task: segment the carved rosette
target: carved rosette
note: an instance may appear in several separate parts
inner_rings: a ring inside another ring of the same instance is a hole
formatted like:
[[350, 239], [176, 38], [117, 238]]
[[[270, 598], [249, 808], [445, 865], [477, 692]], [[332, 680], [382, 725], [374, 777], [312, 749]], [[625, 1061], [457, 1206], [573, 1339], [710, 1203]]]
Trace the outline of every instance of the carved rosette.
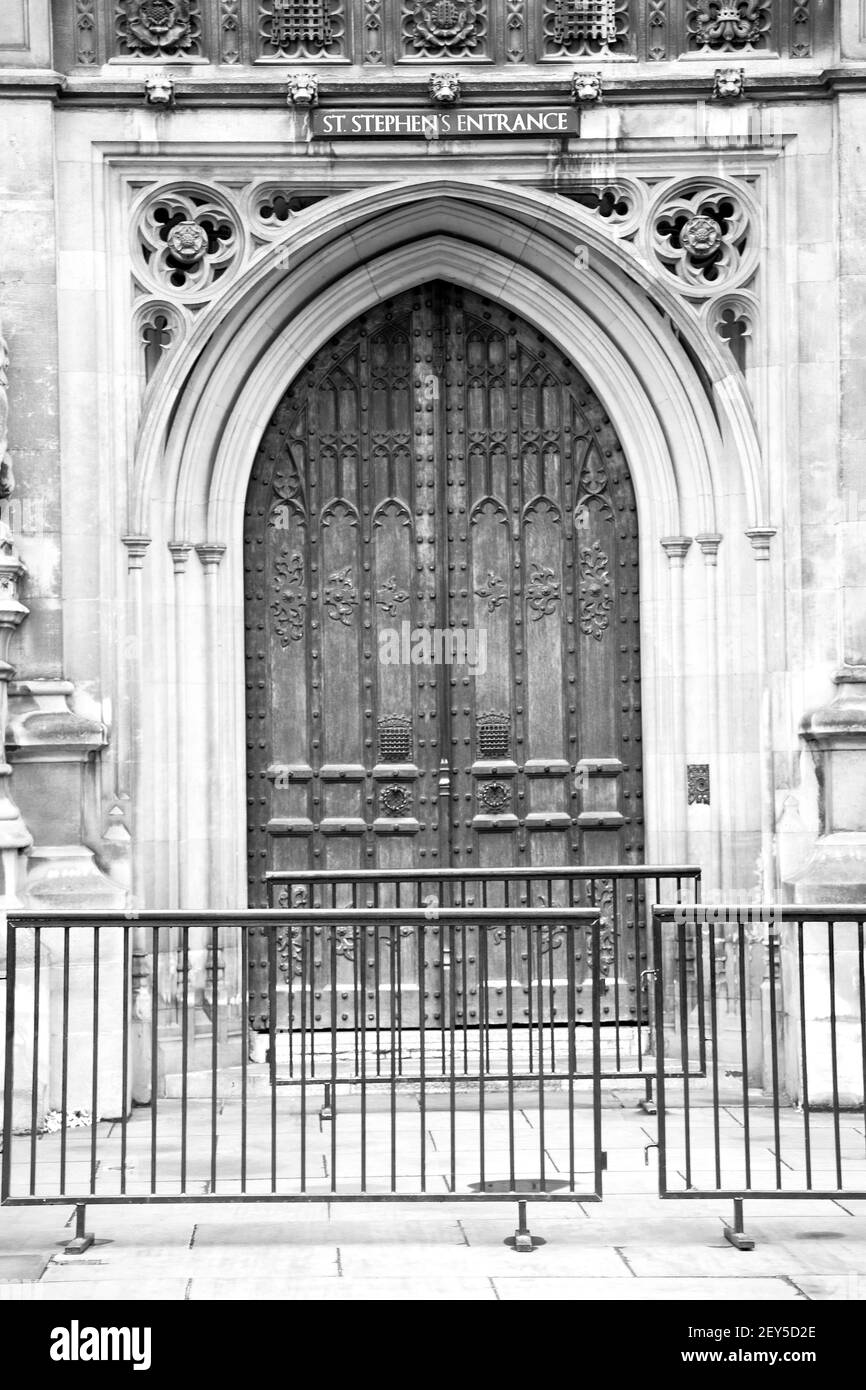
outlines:
[[352, 626], [354, 612], [360, 602], [350, 565], [329, 574], [324, 590], [324, 602], [329, 618], [346, 626]]
[[406, 56], [430, 59], [476, 58], [485, 56], [488, 31], [487, 0], [416, 0], [415, 4], [404, 1], [402, 8], [403, 49]]
[[743, 283], [755, 266], [757, 239], [753, 232], [754, 214], [744, 189], [701, 182], [677, 187], [661, 195], [651, 211], [649, 221], [649, 250], [659, 264], [690, 295], [709, 296], [724, 288]]
[[527, 604], [533, 620], [537, 621], [554, 613], [561, 600], [561, 587], [553, 569], [541, 565], [537, 562], [533, 562], [530, 576], [525, 589]]
[[116, 5], [116, 38], [119, 55], [153, 58], [176, 58], [199, 54], [201, 50], [201, 20], [199, 0], [126, 0]]
[[239, 216], [224, 193], [207, 187], [172, 185], [149, 195], [134, 216], [133, 258], [136, 276], [142, 288], [159, 293], [167, 292], [188, 303], [202, 302], [212, 296], [219, 283], [239, 267], [244, 251], [244, 236]]
[[508, 592], [508, 587], [504, 579], [492, 572], [488, 572], [484, 583], [475, 590], [476, 595], [487, 600], [487, 611], [493, 612], [504, 602]]

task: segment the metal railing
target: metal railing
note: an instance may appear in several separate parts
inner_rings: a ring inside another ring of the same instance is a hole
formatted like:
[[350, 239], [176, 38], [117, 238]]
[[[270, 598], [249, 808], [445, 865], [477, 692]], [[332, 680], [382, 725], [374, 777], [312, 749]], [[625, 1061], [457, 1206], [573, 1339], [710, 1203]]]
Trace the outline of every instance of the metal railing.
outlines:
[[[428, 910], [475, 907], [598, 908], [601, 917], [600, 1004], [603, 1080], [643, 1079], [647, 1085], [643, 1107], [656, 1113], [650, 1090], [656, 1063], [653, 1048], [653, 992], [645, 985], [651, 968], [651, 907], [658, 902], [701, 902], [701, 868], [694, 865], [616, 865], [612, 866], [533, 866], [524, 868], [404, 869], [271, 871], [265, 876], [270, 905], [281, 908], [423, 908]], [[702, 1006], [705, 993], [702, 957], [687, 940], [682, 968], [696, 973], [695, 989]], [[702, 1030], [689, 1062], [694, 1076], [704, 1075], [706, 1064]]]
[[[79, 1207], [79, 1248], [85, 1248], [83, 1208], [91, 1203], [192, 1201], [595, 1200], [601, 1199], [599, 914], [587, 909], [506, 909], [394, 910], [291, 911], [13, 914], [9, 915], [3, 1105], [2, 1203], [64, 1202]], [[238, 1010], [220, 988], [219, 951], [232, 940], [241, 952], [245, 979], [251, 925], [264, 931], [271, 1027], [264, 1038], [249, 1027], [248, 1008]], [[153, 998], [167, 939], [176, 955], [177, 1021], [170, 1028]], [[279, 999], [288, 1027], [277, 1027]], [[148, 1105], [132, 1104], [143, 1086]], [[518, 1236], [527, 1239], [523, 1208]]]
[[[661, 1197], [687, 1199], [721, 1197], [734, 1199], [734, 1225], [725, 1234], [742, 1249], [754, 1244], [743, 1232], [743, 1199], [866, 1198], [866, 973], [864, 969], [865, 906], [752, 906], [656, 907], [653, 911], [656, 1011], [662, 1023], [657, 1036], [659, 1187]], [[690, 1055], [706, 1029], [707, 1076], [701, 1081], [691, 1076]], [[688, 942], [704, 961], [705, 1002], [697, 994], [698, 975], [683, 968]], [[681, 1067], [679, 1084], [672, 1079], [671, 1059]]]

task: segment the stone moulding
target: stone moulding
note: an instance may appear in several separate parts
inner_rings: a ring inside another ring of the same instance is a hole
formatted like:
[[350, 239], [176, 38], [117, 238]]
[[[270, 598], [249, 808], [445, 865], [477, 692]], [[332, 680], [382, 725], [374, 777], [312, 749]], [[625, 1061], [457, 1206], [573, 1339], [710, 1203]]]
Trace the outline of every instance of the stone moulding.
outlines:
[[[760, 458], [745, 391], [721, 343], [709, 337], [673, 277], [661, 277], [635, 248], [613, 233], [603, 218], [551, 191], [437, 175], [407, 185], [339, 191], [293, 220], [291, 237], [261, 247], [192, 321], [187, 339], [168, 356], [144, 402], [128, 510], [129, 529], [154, 536], [154, 558], [170, 538], [224, 534], [227, 548], [208, 601], [233, 607], [245, 588], [239, 533], [257, 437], [249, 422], [270, 419], [287, 385], [341, 324], [424, 279], [440, 277], [501, 299], [548, 333], [571, 359], [591, 363], [593, 386], [615, 417], [625, 453], [636, 460], [635, 487], [653, 502], [647, 507], [645, 585], [649, 648], [666, 640], [652, 618], [664, 606], [670, 576], [660, 537], [721, 531], [715, 498], [730, 521], [730, 496], [736, 494], [737, 528], [763, 520]], [[209, 746], [222, 749], [220, 800], [214, 804], [213, 840], [222, 848], [208, 869], [207, 891], [214, 901], [231, 902], [244, 890], [245, 826], [236, 823], [232, 808], [243, 801], [244, 720], [233, 722], [234, 697], [205, 710], [204, 726], [188, 729], [180, 767], [159, 750], [138, 773], [136, 819], [144, 828], [157, 823], [167, 784], [183, 802], [195, 762]], [[146, 674], [131, 673], [146, 727], [159, 728], [165, 713], [155, 694], [175, 658], [172, 640], [154, 645]], [[661, 825], [673, 805], [685, 825], [685, 795], [665, 766], [657, 766], [648, 777], [650, 813]], [[205, 583], [195, 570], [178, 588], [178, 631], [196, 631]], [[220, 689], [243, 689], [243, 643], [221, 628]], [[142, 592], [144, 629], [160, 632], [162, 568], [154, 567]], [[659, 671], [648, 673], [645, 695], [648, 720], [658, 722], [672, 697]], [[677, 335], [689, 341], [712, 381], [725, 381], [725, 391], [710, 405]], [[189, 646], [190, 680], [204, 682], [216, 656], [205, 658]], [[572, 248], [578, 239], [588, 247], [587, 267], [575, 268]], [[693, 517], [679, 511], [683, 494], [692, 500]], [[184, 382], [183, 411], [176, 410], [179, 383]], [[328, 630], [340, 631], [338, 604]], [[166, 558], [164, 582], [176, 586]], [[707, 754], [714, 758], [717, 744], [708, 737]], [[139, 855], [152, 854], [146, 834]], [[719, 649], [730, 650], [724, 628]], [[609, 628], [597, 645], [614, 640]]]

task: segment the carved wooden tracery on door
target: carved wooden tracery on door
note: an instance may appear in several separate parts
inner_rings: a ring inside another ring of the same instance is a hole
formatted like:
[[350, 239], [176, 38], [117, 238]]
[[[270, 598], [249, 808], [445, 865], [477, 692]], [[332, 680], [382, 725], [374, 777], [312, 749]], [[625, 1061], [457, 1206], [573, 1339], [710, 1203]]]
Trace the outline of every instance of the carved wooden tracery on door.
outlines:
[[[585, 379], [540, 332], [498, 305], [439, 282], [391, 300], [349, 326], [319, 352], [288, 390], [264, 433], [250, 481], [245, 522], [249, 883], [250, 905], [264, 906], [266, 869], [543, 865], [639, 862], [642, 856], [637, 514], [628, 468], [610, 420]], [[251, 1010], [255, 1027], [267, 1026], [267, 964], [261, 936], [251, 942]], [[329, 1022], [330, 963], [321, 962], [321, 1021]], [[286, 985], [298, 967], [288, 940], [279, 952]], [[632, 990], [619, 1011], [634, 1020], [638, 1006]], [[602, 951], [612, 960], [610, 902]], [[336, 969], [355, 970], [352, 941]], [[411, 658], [430, 653], [447, 664], [416, 664]], [[404, 986], [414, 967], [409, 958], [401, 964]], [[374, 961], [376, 942], [361, 952]]]

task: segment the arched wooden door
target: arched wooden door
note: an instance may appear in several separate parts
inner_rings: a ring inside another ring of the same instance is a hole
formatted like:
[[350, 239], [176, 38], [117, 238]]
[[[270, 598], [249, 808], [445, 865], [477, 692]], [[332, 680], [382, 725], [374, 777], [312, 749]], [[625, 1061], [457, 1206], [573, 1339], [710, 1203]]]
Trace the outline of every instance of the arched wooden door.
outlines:
[[643, 851], [637, 513], [628, 467], [610, 421], [583, 376], [543, 334], [497, 304], [438, 281], [380, 305], [333, 338], [292, 384], [265, 431], [252, 472], [245, 518], [247, 716], [250, 904], [266, 906], [263, 874], [270, 869], [639, 863]]

